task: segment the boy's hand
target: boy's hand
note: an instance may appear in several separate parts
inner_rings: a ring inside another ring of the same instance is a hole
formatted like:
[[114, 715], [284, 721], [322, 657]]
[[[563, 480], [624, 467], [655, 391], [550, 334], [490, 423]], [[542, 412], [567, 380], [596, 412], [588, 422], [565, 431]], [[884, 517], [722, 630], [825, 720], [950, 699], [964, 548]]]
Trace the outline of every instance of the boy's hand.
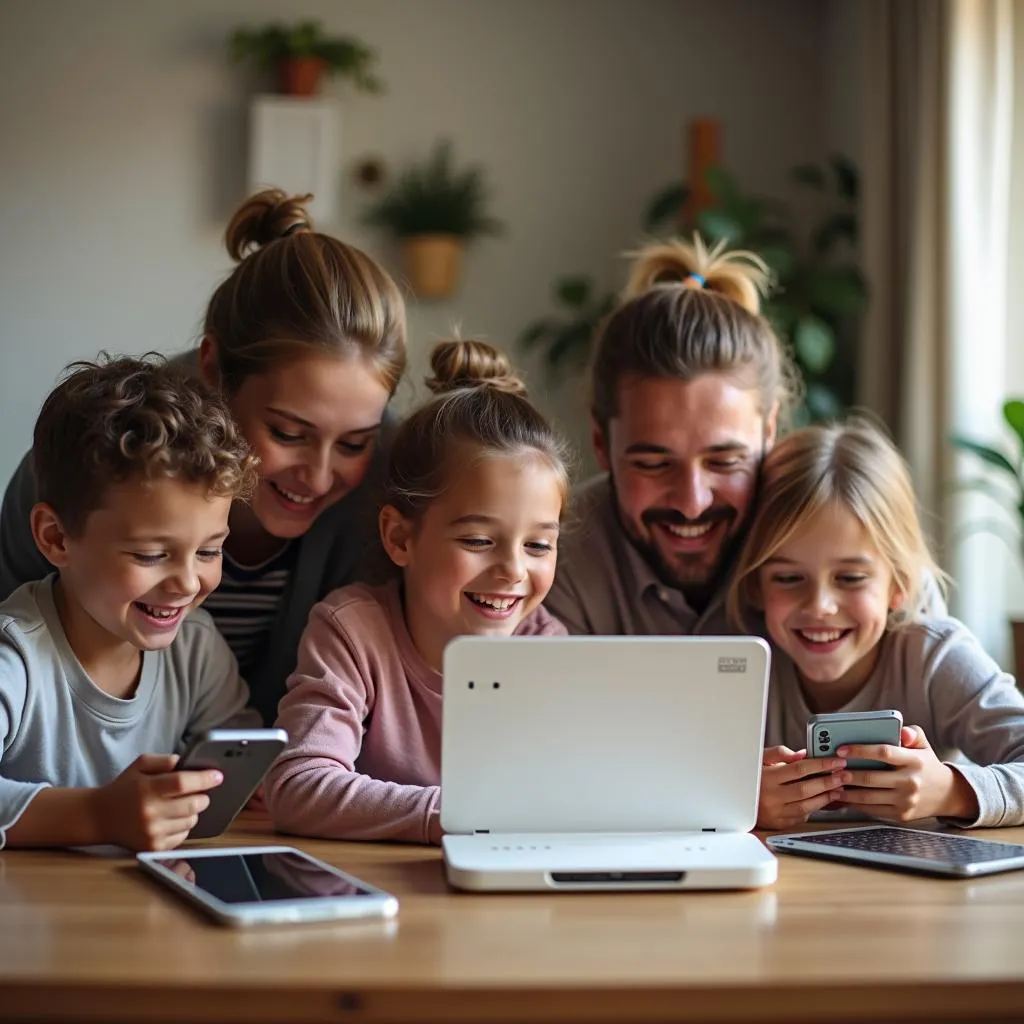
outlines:
[[844, 787], [863, 787], [856, 789], [846, 788], [840, 799], [842, 803], [872, 816], [901, 821], [940, 816], [973, 820], [978, 814], [977, 797], [962, 775], [937, 759], [921, 727], [902, 728], [900, 747], [884, 744], [841, 746], [837, 752], [848, 758], [866, 758], [891, 764], [895, 770], [861, 769], [844, 771], [842, 777]]
[[196, 823], [199, 815], [210, 803], [206, 791], [220, 784], [224, 778], [219, 771], [211, 770], [174, 772], [177, 755], [142, 755], [110, 783], [95, 791], [96, 814], [104, 840], [135, 851], [171, 849], [182, 843]]
[[777, 829], [789, 827], [806, 821], [810, 814], [827, 806], [842, 794], [840, 772], [847, 762], [841, 758], [808, 758], [805, 748], [795, 752], [784, 745], [764, 749], [757, 823], [758, 828]]

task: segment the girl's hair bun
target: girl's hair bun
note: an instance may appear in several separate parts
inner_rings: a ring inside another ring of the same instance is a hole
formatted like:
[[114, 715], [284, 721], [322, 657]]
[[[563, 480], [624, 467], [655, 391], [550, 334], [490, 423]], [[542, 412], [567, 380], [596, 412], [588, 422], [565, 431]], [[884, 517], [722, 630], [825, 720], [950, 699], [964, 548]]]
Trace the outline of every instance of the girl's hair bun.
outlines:
[[437, 344], [431, 354], [432, 376], [426, 379], [426, 385], [435, 395], [459, 389], [484, 386], [525, 397], [527, 392], [524, 382], [514, 371], [507, 355], [487, 343], [473, 340], [449, 340]]
[[312, 232], [314, 228], [313, 221], [306, 208], [313, 198], [311, 194], [290, 196], [281, 189], [274, 188], [262, 191], [250, 197], [241, 204], [226, 229], [225, 242], [227, 250], [232, 259], [239, 262], [252, 251], [289, 235], [301, 232]]

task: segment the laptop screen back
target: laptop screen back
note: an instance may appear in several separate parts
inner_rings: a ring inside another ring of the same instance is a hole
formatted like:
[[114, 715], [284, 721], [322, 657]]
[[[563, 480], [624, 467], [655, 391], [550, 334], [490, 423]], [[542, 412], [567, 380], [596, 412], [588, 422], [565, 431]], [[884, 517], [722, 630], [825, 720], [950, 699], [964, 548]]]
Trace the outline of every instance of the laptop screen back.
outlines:
[[461, 638], [447, 646], [444, 664], [441, 818], [446, 833], [573, 832], [748, 831], [756, 820], [769, 666], [769, 647], [759, 638], [639, 637]]

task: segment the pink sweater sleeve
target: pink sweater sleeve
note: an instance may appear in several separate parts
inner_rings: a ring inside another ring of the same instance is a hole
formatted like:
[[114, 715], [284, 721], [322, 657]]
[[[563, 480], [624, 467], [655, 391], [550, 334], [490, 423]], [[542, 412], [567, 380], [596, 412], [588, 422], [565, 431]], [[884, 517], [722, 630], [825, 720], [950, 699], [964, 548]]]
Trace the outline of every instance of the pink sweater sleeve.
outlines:
[[287, 693], [280, 703], [276, 725], [286, 730], [291, 741], [266, 777], [266, 800], [276, 827], [283, 832], [336, 839], [367, 840], [395, 840], [436, 843], [440, 841], [439, 787], [401, 784], [377, 779], [354, 770], [363, 743], [364, 725], [374, 706], [376, 682], [366, 644], [356, 643], [327, 603], [315, 605], [299, 647], [297, 668], [287, 681]]

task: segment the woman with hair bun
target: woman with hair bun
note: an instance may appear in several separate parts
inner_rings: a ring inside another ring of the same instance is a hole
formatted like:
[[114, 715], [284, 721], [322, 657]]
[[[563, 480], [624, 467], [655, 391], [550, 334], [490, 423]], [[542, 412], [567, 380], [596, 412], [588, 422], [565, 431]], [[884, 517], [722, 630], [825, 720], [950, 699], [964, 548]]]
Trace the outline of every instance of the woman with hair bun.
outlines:
[[392, 446], [379, 523], [381, 541], [399, 577], [379, 588], [357, 583], [335, 592], [314, 608], [277, 722], [292, 740], [267, 777], [267, 801], [276, 825], [281, 831], [340, 839], [388, 839], [435, 843], [440, 840], [439, 795], [443, 648], [455, 636], [557, 635], [566, 629], [541, 607], [554, 577], [559, 528], [568, 498], [569, 482], [563, 443], [527, 398], [525, 388], [502, 353], [479, 341], [447, 341], [434, 348], [428, 386], [435, 396], [399, 426]]
[[[259, 459], [260, 479], [251, 502], [235, 501], [230, 514], [230, 535], [223, 548], [223, 583], [205, 604], [236, 656], [264, 721], [272, 722], [311, 607], [327, 593], [353, 579], [373, 533], [377, 497], [371, 484], [383, 467], [385, 410], [406, 367], [404, 300], [389, 275], [365, 253], [316, 229], [306, 208], [311, 198], [269, 189], [245, 200], [233, 217], [224, 236], [227, 250], [237, 266], [215, 291], [208, 305], [200, 347], [178, 359], [224, 393], [241, 431]], [[9, 483], [0, 520], [0, 599], [28, 580], [42, 578], [52, 569], [32, 543], [28, 517], [36, 495], [27, 458]]]

